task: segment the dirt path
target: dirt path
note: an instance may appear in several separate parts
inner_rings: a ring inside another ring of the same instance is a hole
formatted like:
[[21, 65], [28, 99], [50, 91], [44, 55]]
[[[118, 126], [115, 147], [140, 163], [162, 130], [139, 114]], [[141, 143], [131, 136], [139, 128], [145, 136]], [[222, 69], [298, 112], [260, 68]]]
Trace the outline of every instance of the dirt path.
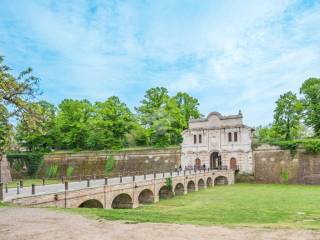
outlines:
[[115, 221], [93, 220], [77, 215], [51, 211], [45, 209], [27, 208], [4, 208], [0, 210], [0, 240], [31, 240], [35, 239], [39, 240], [53, 240], [60, 239], [67, 240], [71, 239], [78, 240], [112, 239], [117, 240], [169, 240], [210, 240], [231, 240], [235, 239], [240, 240], [284, 240], [293, 239], [320, 240], [320, 232], [315, 231], [297, 230], [272, 230], [244, 228], [232, 229], [221, 227], [205, 227], [189, 225], [165, 224], [127, 224]]

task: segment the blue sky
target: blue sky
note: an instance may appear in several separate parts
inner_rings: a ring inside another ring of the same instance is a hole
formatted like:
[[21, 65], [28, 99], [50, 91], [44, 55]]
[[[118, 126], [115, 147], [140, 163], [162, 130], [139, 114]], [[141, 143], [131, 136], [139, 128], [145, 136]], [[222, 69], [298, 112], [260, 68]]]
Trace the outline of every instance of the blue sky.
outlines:
[[200, 111], [204, 114], [213, 111], [219, 111], [223, 114], [233, 114], [242, 109], [247, 124], [254, 126], [271, 122], [275, 101], [280, 94], [290, 90], [298, 92], [302, 82], [309, 77], [320, 77], [320, 1], [263, 0], [249, 1], [180, 0], [102, 1], [52, 1], [0, 0], [0, 55], [4, 55], [6, 62], [16, 73], [30, 66], [41, 80], [40, 85], [44, 92], [42, 98], [57, 104], [64, 98], [88, 99], [92, 101], [101, 101], [113, 95], [119, 96], [132, 110], [142, 99], [146, 89], [156, 86], [163, 86], [169, 89], [170, 95], [180, 91], [185, 91], [200, 100]]

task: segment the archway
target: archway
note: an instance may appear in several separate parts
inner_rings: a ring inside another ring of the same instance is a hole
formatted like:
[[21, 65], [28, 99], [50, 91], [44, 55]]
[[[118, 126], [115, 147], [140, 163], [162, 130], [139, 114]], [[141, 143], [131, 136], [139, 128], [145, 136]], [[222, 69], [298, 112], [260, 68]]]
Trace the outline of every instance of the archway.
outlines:
[[221, 169], [222, 162], [221, 161], [221, 155], [220, 157], [219, 152], [212, 152], [210, 156], [210, 169]]
[[235, 158], [233, 156], [230, 160], [230, 169], [233, 170], [237, 170], [237, 162]]
[[154, 196], [153, 192], [149, 189], [143, 189], [145, 190], [141, 191], [138, 197], [139, 204], [140, 203], [144, 204], [147, 203], [153, 203], [154, 201]]
[[204, 180], [203, 179], [199, 179], [198, 183], [198, 187], [199, 191], [200, 189], [204, 189], [205, 185]]
[[132, 208], [133, 206], [133, 202], [131, 196], [125, 193], [123, 193], [114, 198], [114, 199], [112, 203], [112, 208], [117, 209], [121, 209]]
[[173, 197], [173, 194], [171, 189], [168, 189], [170, 188], [166, 186], [162, 186], [159, 191], [159, 198], [162, 199], [167, 199]]
[[212, 179], [213, 178], [209, 177], [207, 179], [207, 187], [212, 187]]
[[216, 177], [214, 181], [214, 185], [226, 185], [228, 184], [228, 180], [227, 177], [223, 176], [218, 176], [220, 177]]
[[184, 187], [182, 183], [178, 183], [175, 187], [174, 191], [175, 193], [175, 195], [179, 196], [180, 195], [184, 195]]
[[192, 180], [188, 182], [187, 187], [187, 192], [189, 193], [190, 192], [194, 192], [195, 190], [195, 184]]
[[87, 200], [83, 202], [79, 205], [79, 208], [103, 208], [103, 204], [99, 201], [95, 199], [89, 199], [91, 200]]

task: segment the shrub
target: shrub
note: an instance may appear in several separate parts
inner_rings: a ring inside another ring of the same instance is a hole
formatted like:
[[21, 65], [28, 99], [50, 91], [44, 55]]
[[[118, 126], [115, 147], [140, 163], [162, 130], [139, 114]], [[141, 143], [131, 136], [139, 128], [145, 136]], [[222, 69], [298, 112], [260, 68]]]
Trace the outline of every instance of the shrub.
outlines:
[[23, 167], [26, 166], [27, 170], [27, 175], [31, 177], [37, 177], [39, 172], [40, 171], [42, 167], [44, 162], [43, 157], [43, 153], [34, 152], [32, 153], [10, 153], [6, 155], [8, 160], [10, 164], [10, 167], [16, 170], [17, 172], [22, 171]]
[[53, 164], [49, 165], [47, 169], [45, 174], [46, 178], [53, 178], [57, 177], [58, 171], [58, 165], [56, 164]]
[[281, 170], [281, 175], [282, 181], [284, 184], [288, 184], [289, 178], [288, 170], [286, 169], [282, 171]]
[[108, 155], [106, 158], [104, 171], [105, 175], [109, 175], [112, 171], [116, 165], [116, 162], [112, 155]]
[[67, 170], [66, 171], [66, 175], [67, 177], [71, 177], [73, 174], [74, 168], [72, 166], [68, 166]]
[[165, 184], [171, 192], [173, 188], [172, 178], [170, 177], [168, 178], [166, 178], [165, 183]]

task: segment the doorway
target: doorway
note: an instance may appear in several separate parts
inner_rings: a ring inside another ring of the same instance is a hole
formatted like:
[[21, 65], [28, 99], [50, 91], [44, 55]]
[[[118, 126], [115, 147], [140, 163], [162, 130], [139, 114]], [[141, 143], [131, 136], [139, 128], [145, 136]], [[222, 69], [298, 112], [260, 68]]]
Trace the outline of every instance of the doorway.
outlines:
[[221, 169], [221, 155], [220, 157], [219, 152], [212, 152], [210, 156], [210, 169]]

